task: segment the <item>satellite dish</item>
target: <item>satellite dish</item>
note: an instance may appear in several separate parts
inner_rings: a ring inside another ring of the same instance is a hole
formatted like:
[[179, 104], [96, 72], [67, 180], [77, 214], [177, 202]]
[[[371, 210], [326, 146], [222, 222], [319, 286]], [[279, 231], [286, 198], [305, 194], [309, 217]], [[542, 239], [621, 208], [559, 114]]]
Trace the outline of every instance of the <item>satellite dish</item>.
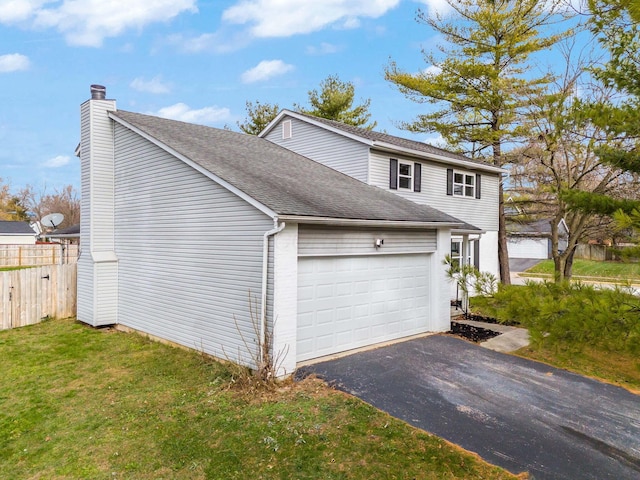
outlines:
[[41, 224], [46, 227], [50, 227], [55, 228], [62, 223], [64, 219], [64, 215], [60, 213], [52, 213], [45, 216], [41, 219]]

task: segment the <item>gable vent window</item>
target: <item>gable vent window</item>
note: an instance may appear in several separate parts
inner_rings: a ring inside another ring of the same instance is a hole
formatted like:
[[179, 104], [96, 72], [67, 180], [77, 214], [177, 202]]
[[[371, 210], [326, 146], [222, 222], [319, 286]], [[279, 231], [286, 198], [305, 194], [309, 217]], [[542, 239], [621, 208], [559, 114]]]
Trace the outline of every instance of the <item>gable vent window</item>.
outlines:
[[416, 162], [400, 161], [396, 159], [390, 159], [389, 188], [395, 190], [399, 189], [410, 190], [417, 192], [421, 192], [421, 164]]
[[480, 182], [481, 176], [478, 174], [472, 174], [463, 172], [455, 171], [452, 169], [447, 169], [447, 195], [475, 198], [480, 198]]
[[282, 138], [284, 139], [288, 139], [292, 137], [292, 124], [291, 120], [285, 120], [282, 124]]

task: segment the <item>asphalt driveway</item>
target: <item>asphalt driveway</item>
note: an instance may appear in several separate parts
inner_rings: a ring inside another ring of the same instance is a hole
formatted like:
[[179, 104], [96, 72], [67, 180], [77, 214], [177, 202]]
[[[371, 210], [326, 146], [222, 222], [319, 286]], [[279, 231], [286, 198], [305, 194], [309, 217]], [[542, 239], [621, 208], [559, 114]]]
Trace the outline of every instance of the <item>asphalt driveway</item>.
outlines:
[[331, 384], [398, 418], [479, 454], [483, 459], [515, 473], [527, 471], [532, 479], [640, 479], [640, 397], [620, 388], [520, 358], [487, 350], [455, 337], [435, 335], [363, 352], [302, 368], [299, 374], [315, 373]]

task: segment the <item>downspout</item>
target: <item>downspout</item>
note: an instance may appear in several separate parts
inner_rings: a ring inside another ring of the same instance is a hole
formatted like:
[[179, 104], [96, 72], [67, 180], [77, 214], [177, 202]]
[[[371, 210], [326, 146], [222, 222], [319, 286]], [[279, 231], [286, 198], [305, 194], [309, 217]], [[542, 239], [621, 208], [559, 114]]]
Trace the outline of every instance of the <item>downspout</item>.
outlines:
[[280, 232], [285, 228], [286, 224], [284, 222], [278, 226], [278, 220], [276, 216], [274, 219], [274, 228], [264, 233], [263, 238], [263, 254], [262, 277], [261, 307], [260, 324], [260, 361], [263, 361], [265, 353], [266, 341], [266, 330], [267, 322], [266, 315], [267, 293], [268, 271], [268, 255], [269, 251], [268, 242], [270, 237]]

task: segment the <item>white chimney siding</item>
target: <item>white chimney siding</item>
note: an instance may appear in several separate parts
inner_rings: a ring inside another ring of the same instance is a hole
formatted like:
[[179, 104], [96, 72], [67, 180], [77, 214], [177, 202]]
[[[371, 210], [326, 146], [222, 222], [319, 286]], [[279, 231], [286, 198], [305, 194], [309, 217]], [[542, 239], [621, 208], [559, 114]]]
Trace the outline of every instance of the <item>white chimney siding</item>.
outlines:
[[81, 252], [78, 264], [78, 319], [93, 326], [117, 324], [118, 260], [115, 252], [114, 229], [114, 158], [113, 123], [108, 116], [108, 112], [116, 110], [116, 102], [112, 100], [104, 100], [94, 94], [94, 86], [92, 86], [92, 98], [81, 105], [81, 142], [80, 146], [82, 202], [81, 209]]

